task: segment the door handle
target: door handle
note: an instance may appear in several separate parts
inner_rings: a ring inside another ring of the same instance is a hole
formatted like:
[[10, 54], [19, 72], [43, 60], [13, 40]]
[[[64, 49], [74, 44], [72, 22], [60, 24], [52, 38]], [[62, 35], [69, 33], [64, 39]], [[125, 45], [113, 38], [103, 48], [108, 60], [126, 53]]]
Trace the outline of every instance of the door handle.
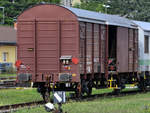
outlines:
[[28, 51], [33, 51], [35, 49], [33, 48], [27, 48]]

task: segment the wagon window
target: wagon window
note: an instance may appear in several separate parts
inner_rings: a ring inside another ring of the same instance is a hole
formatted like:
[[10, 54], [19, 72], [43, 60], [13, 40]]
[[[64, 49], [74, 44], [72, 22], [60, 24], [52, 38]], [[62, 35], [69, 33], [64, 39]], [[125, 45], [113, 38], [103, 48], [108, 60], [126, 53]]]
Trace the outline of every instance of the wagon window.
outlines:
[[6, 62], [8, 58], [6, 57], [8, 57], [8, 53], [7, 52], [3, 52], [2, 54], [2, 58], [3, 62]]
[[149, 53], [149, 36], [145, 35], [144, 38], [144, 53]]

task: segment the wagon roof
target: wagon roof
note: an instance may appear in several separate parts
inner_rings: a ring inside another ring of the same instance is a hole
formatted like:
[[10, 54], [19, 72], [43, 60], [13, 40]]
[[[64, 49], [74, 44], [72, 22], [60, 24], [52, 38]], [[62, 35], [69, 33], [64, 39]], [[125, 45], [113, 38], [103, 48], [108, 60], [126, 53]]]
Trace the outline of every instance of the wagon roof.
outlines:
[[85, 10], [76, 8], [69, 7], [63, 6], [66, 8], [71, 11], [76, 15], [78, 16], [78, 20], [81, 21], [91, 22], [98, 23], [104, 23], [110, 25], [120, 26], [132, 28], [136, 28], [137, 25], [135, 24], [130, 20], [126, 18], [116, 15], [105, 14], [92, 11]]
[[150, 22], [138, 21], [132, 21], [144, 30], [146, 31], [150, 31]]
[[[59, 6], [62, 7], [67, 9], [77, 16], [79, 21], [88, 22], [95, 23], [106, 24], [110, 25], [119, 26], [131, 28], [137, 28], [137, 25], [132, 21], [126, 18], [122, 17], [118, 15], [105, 14], [97, 12], [85, 10], [81, 9], [75, 8], [64, 6]], [[52, 4], [44, 3], [46, 4], [40, 4], [34, 6], [43, 5], [54, 5], [56, 4]], [[56, 5], [58, 6], [60, 5]], [[30, 8], [32, 8], [31, 6]]]

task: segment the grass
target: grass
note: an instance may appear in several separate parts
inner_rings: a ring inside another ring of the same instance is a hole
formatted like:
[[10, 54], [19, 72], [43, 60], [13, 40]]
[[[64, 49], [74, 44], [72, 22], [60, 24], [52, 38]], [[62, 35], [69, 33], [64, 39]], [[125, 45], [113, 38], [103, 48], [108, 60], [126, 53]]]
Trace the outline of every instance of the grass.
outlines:
[[7, 77], [12, 76], [16, 76], [16, 74], [0, 74], [0, 77]]
[[[72, 102], [65, 104], [63, 104], [63, 111], [69, 113], [150, 113], [150, 91], [149, 93], [145, 93], [141, 94], [131, 95], [122, 97], [104, 98], [97, 99], [93, 101], [77, 102]], [[17, 113], [47, 113], [44, 108], [45, 107], [41, 106], [39, 107], [27, 109], [23, 109], [16, 112]]]
[[[6, 90], [0, 90], [0, 106], [4, 105], [15, 104], [19, 103], [28, 102], [40, 100], [42, 100], [42, 98], [38, 92], [37, 93], [36, 89], [17, 89], [19, 90], [13, 89], [8, 89], [10, 90], [4, 89]], [[107, 89], [103, 89], [99, 90], [93, 89], [93, 94], [98, 94], [107, 92], [111, 92], [111, 90]], [[69, 96], [69, 92], [66, 93], [67, 97]]]
[[99, 94], [108, 93], [113, 91], [113, 89], [107, 89], [109, 88], [101, 89], [97, 89], [93, 88], [92, 90], [92, 94]]
[[[42, 98], [40, 94], [35, 90], [37, 89], [17, 89], [19, 90], [15, 89], [11, 89], [7, 90], [9, 89], [3, 89], [5, 90], [0, 90], [0, 106], [4, 105], [15, 104], [19, 103], [28, 102], [40, 100], [42, 100]], [[96, 90], [94, 87], [92, 93], [93, 94], [100, 94], [105, 93], [112, 92], [112, 89], [102, 89]], [[68, 97], [69, 97], [69, 93], [71, 92], [67, 92], [66, 95]], [[72, 91], [71, 93], [73, 93]], [[52, 95], [51, 96], [52, 98]]]
[[4, 89], [6, 90], [0, 90], [0, 106], [5, 105], [14, 104], [26, 102], [30, 102], [40, 100], [42, 100], [42, 98], [39, 93], [37, 93], [36, 89], [17, 89], [19, 90], [13, 89], [8, 89], [10, 90]]
[[[67, 112], [68, 113], [150, 113], [150, 92], [146, 93], [133, 95], [130, 95], [122, 97], [107, 97], [96, 99], [93, 101], [76, 102], [72, 101], [66, 104], [63, 104], [63, 111]], [[12, 89], [10, 90], [0, 90], [0, 106], [4, 105], [20, 103], [33, 101], [42, 100], [42, 98], [39, 93], [37, 93], [36, 89], [24, 89], [18, 90]], [[47, 113], [44, 108], [43, 106], [38, 106], [40, 107], [23, 109], [17, 111], [16, 113]], [[110, 92], [113, 90], [111, 89], [101, 89], [99, 90], [93, 89], [93, 94], [98, 94], [103, 93]], [[68, 93], [67, 94], [68, 96]]]

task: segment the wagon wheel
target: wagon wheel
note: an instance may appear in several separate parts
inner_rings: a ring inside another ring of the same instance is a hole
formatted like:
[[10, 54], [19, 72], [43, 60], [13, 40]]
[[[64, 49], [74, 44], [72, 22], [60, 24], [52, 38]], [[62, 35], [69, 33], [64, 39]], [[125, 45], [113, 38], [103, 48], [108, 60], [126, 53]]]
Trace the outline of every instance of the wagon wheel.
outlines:
[[119, 95], [121, 93], [121, 89], [114, 89], [113, 92], [114, 94]]
[[138, 87], [141, 91], [146, 92], [147, 91], [147, 87], [144, 80], [142, 81], [138, 84]]
[[42, 95], [43, 99], [46, 103], [50, 102], [50, 91], [46, 90], [48, 91], [43, 92]]
[[90, 96], [92, 93], [92, 88], [90, 86], [88, 89], [87, 95]]
[[88, 92], [86, 92], [89, 97], [92, 93], [92, 82], [90, 80], [87, 84]]
[[92, 83], [89, 81], [84, 81], [86, 80], [82, 81], [82, 94], [83, 96], [85, 92], [89, 97], [91, 95], [92, 91]]
[[78, 84], [75, 91], [75, 95], [77, 98], [81, 98], [82, 96], [81, 88], [81, 84]]
[[145, 82], [144, 77], [141, 76], [140, 79], [138, 86], [138, 88], [142, 91], [146, 92], [147, 91], [146, 80]]

